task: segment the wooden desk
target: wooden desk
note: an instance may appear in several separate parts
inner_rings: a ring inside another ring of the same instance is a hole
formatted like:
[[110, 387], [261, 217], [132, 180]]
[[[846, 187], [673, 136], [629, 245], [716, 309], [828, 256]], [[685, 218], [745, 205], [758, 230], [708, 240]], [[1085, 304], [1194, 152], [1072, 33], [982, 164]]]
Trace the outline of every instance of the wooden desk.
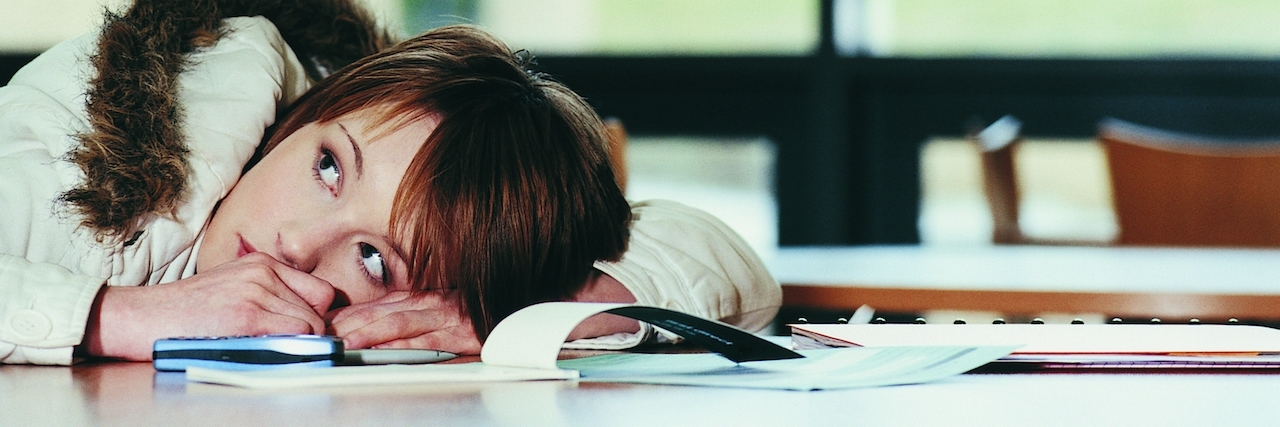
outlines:
[[605, 385], [570, 382], [541, 382], [435, 385], [263, 391], [182, 382], [182, 374], [158, 374], [146, 363], [100, 363], [71, 367], [0, 366], [0, 424], [7, 426], [292, 426], [325, 427], [424, 425], [441, 426], [850, 426], [902, 425], [907, 426], [1080, 426], [1113, 425], [1208, 426], [1272, 426], [1280, 416], [1274, 404], [1280, 392], [1280, 375], [1214, 374], [1030, 374], [964, 375], [929, 384], [852, 390], [803, 392], [664, 386]]
[[851, 311], [866, 303], [877, 310], [908, 313], [942, 309], [991, 311], [1016, 314], [1056, 313], [1101, 313], [1110, 316], [1223, 321], [1228, 318], [1280, 320], [1280, 250], [1101, 247], [1002, 246], [976, 247], [869, 246], [821, 248], [782, 248], [768, 264], [777, 279], [784, 285], [784, 306]]

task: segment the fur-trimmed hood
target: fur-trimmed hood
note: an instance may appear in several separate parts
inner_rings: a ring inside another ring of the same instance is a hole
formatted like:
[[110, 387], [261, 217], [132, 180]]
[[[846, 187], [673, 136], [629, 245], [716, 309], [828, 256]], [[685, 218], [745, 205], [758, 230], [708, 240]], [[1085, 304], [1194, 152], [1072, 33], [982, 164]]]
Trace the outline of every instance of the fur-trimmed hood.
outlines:
[[188, 67], [188, 53], [213, 45], [222, 35], [221, 18], [237, 16], [262, 16], [272, 21], [306, 68], [309, 79], [317, 80], [357, 59], [385, 48], [391, 40], [388, 34], [377, 26], [371, 16], [351, 0], [138, 0], [123, 14], [108, 12], [96, 53], [91, 59], [97, 74], [90, 82], [86, 105], [91, 131], [76, 136], [81, 145], [67, 156], [86, 174], [82, 185], [63, 194], [61, 199], [84, 217], [82, 224], [96, 231], [99, 238], [129, 238], [147, 214], [170, 214], [182, 200], [189, 171], [187, 147], [181, 127], [183, 111], [177, 100], [177, 76]]

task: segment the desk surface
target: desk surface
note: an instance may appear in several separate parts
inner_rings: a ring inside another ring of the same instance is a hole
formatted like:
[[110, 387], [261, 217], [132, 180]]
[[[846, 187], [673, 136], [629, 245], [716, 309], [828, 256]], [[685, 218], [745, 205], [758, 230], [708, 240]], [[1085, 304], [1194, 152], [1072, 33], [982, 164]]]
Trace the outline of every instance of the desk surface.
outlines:
[[0, 366], [0, 425], [112, 426], [189, 425], [244, 426], [356, 426], [437, 425], [460, 426], [654, 426], [912, 425], [1053, 426], [1128, 425], [1194, 426], [1221, 425], [1273, 425], [1280, 417], [1274, 403], [1280, 387], [1280, 375], [1236, 374], [1007, 374], [962, 375], [930, 384], [836, 391], [802, 392], [662, 386], [590, 384], [565, 381], [479, 384], [462, 384], [263, 391], [183, 382], [180, 374], [157, 374], [149, 364], [113, 362], [64, 367]]
[[784, 284], [784, 304], [848, 310], [867, 304], [880, 310], [915, 311], [938, 309], [986, 310], [1019, 313], [1046, 312], [1096, 312], [1104, 314], [1176, 318], [1217, 318], [1280, 319], [1280, 250], [1240, 249], [1027, 246], [941, 247], [917, 246], [864, 246], [860, 247], [782, 248], [768, 264], [777, 279]]

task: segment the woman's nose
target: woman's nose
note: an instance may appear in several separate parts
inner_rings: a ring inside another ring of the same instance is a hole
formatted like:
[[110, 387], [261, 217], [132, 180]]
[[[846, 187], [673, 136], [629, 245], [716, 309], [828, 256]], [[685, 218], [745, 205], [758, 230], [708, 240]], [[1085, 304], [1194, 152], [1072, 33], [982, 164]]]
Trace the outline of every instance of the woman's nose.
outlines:
[[295, 221], [281, 228], [277, 235], [277, 245], [280, 261], [298, 270], [309, 273], [313, 272], [317, 266], [324, 250], [332, 245], [336, 233], [322, 220], [315, 221]]

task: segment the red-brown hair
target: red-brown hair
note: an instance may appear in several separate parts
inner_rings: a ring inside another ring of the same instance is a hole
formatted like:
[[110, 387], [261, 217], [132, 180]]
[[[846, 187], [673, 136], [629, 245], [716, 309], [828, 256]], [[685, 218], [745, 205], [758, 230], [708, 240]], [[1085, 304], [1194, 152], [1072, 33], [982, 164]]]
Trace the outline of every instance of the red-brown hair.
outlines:
[[391, 235], [408, 257], [409, 281], [420, 291], [451, 292], [470, 317], [482, 341], [497, 322], [522, 307], [538, 302], [568, 299], [584, 286], [596, 260], [618, 260], [627, 245], [630, 211], [609, 165], [604, 126], [592, 107], [565, 86], [527, 68], [527, 55], [516, 53], [485, 32], [468, 26], [451, 26], [433, 30], [343, 68], [308, 92], [277, 127], [264, 147], [266, 152], [299, 128], [311, 122], [328, 122], [355, 111], [370, 110], [397, 124], [432, 116], [440, 122], [416, 154], [397, 190], [390, 221]]

